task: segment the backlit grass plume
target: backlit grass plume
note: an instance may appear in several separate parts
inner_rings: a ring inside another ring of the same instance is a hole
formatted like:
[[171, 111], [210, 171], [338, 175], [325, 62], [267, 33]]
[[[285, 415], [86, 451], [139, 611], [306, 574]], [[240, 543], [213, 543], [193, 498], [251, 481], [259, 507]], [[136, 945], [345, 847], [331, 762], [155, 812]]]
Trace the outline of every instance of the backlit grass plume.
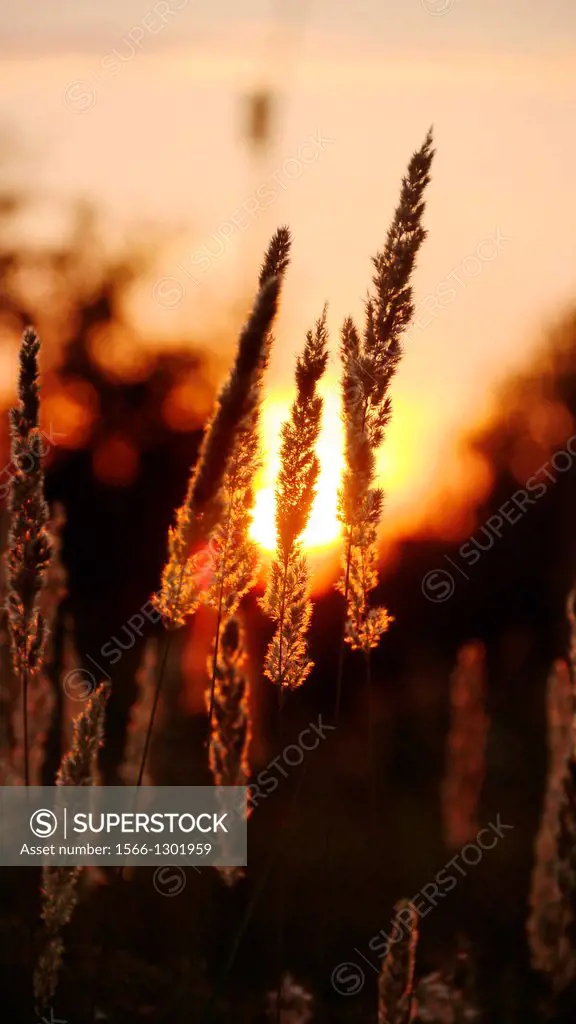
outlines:
[[[209, 762], [215, 786], [246, 786], [250, 775], [248, 756], [251, 737], [249, 703], [249, 687], [247, 673], [247, 659], [242, 628], [237, 618], [229, 618], [222, 632], [216, 670], [211, 733], [209, 743]], [[246, 873], [243, 868], [218, 868], [221, 877], [228, 884], [233, 884]], [[207, 693], [208, 707], [212, 702], [210, 689]]]
[[[147, 728], [154, 700], [155, 674], [158, 659], [157, 655], [158, 641], [154, 638], [149, 638], [145, 645], [141, 663], [136, 674], [137, 696], [131, 708], [126, 736], [123, 760], [119, 769], [119, 774], [124, 784], [129, 786], [136, 785], [145, 744]], [[145, 787], [153, 784], [152, 777], [145, 767], [142, 782]]]
[[535, 969], [547, 974], [555, 992], [559, 992], [576, 973], [576, 957], [566, 930], [572, 919], [570, 904], [563, 898], [558, 881], [558, 836], [560, 824], [560, 811], [566, 796], [565, 792], [573, 741], [572, 730], [573, 700], [572, 683], [568, 667], [564, 661], [557, 661], [553, 666], [547, 683], [548, 769], [542, 817], [535, 845], [535, 857], [529, 901], [530, 907], [527, 929], [532, 964]]
[[484, 646], [478, 642], [470, 642], [460, 648], [457, 655], [457, 662], [450, 680], [450, 724], [447, 742], [445, 773], [441, 788], [441, 802], [445, 843], [449, 848], [457, 849], [474, 840], [479, 830], [478, 811], [481, 792], [485, 776], [485, 759], [489, 722], [486, 712], [487, 683], [486, 676], [486, 656]]
[[20, 702], [13, 690], [9, 638], [6, 623], [6, 613], [3, 607], [0, 614], [0, 786], [24, 785], [23, 759], [20, 741], [22, 729], [21, 725]]
[[62, 692], [54, 642], [54, 623], [58, 615], [60, 604], [67, 592], [67, 573], [61, 558], [62, 533], [65, 517], [62, 506], [56, 503], [52, 509], [48, 528], [51, 549], [43, 586], [38, 596], [38, 611], [44, 622], [46, 641], [42, 665], [37, 674], [33, 686], [28, 689], [26, 708], [27, 731], [32, 740], [27, 751], [24, 741], [24, 717], [21, 712], [20, 683], [14, 674], [7, 628], [7, 614], [4, 597], [4, 574], [0, 572], [0, 591], [2, 595], [0, 613], [0, 784], [24, 784], [24, 762], [28, 765], [29, 785], [40, 785], [47, 747], [54, 741], [60, 744]]
[[[572, 589], [568, 597], [567, 604], [567, 615], [570, 627], [569, 644], [569, 654], [572, 692], [571, 709], [570, 748], [563, 781], [563, 793], [560, 805], [558, 840], [558, 879], [560, 891], [565, 902], [570, 904], [570, 920], [566, 929], [573, 952], [576, 948], [576, 589]], [[576, 964], [573, 958], [571, 968], [576, 974]]]
[[249, 777], [248, 751], [250, 740], [250, 725], [248, 703], [247, 661], [242, 627], [236, 618], [230, 618], [222, 632], [216, 677], [214, 722], [210, 740], [210, 766], [216, 786], [245, 786]]
[[[413, 992], [415, 961], [418, 938], [418, 914], [410, 902], [404, 899], [399, 901], [394, 908], [395, 914], [394, 930], [390, 939], [394, 940], [387, 953], [383, 963], [379, 979], [378, 1024], [410, 1024], [413, 1018]], [[404, 917], [407, 911], [409, 919], [407, 924], [400, 918], [402, 925], [398, 924], [400, 912]]]
[[576, 976], [576, 769], [576, 753], [572, 736], [572, 752], [567, 764], [563, 793], [559, 808], [559, 820], [557, 838], [557, 852], [556, 865], [558, 888], [560, 897], [555, 931], [556, 945], [556, 955], [551, 974], [552, 988], [554, 995], [562, 991]]
[[[258, 564], [258, 550], [249, 533], [255, 497], [255, 478], [261, 463], [260, 426], [264, 373], [268, 364], [272, 338], [270, 332], [263, 347], [259, 364], [254, 374], [243, 417], [238, 427], [234, 447], [230, 455], [223, 481], [221, 494], [223, 505], [222, 514], [211, 536], [212, 560], [216, 568], [205, 601], [217, 610], [217, 619], [213, 658], [209, 670], [211, 682], [209, 712], [212, 721], [215, 681], [221, 629], [235, 613], [242, 598], [255, 582]], [[288, 228], [280, 228], [273, 237], [266, 253], [258, 284], [262, 288], [270, 277], [282, 277], [288, 265], [291, 240]]]
[[282, 976], [282, 980], [278, 990], [269, 993], [267, 999], [267, 1018], [270, 1024], [308, 1024], [313, 1020], [314, 1002], [313, 996], [288, 973]]
[[[78, 885], [82, 869], [76, 866], [49, 866], [42, 869], [42, 907], [41, 914], [45, 928], [45, 942], [34, 971], [34, 993], [39, 1013], [49, 1004], [55, 993], [64, 950], [61, 930], [69, 923], [78, 900]], [[105, 710], [110, 688], [108, 684], [101, 684], [86, 704], [83, 710], [74, 723], [72, 747], [62, 760], [56, 780], [57, 786], [89, 786], [94, 784], [97, 771], [97, 752], [103, 741]]]
[[560, 661], [554, 664], [548, 683], [548, 773], [543, 813], [535, 848], [536, 857], [531, 882], [530, 911], [527, 928], [533, 966], [548, 976], [552, 1005], [557, 997], [576, 976], [576, 737], [574, 713], [576, 706], [576, 619], [574, 610], [575, 592], [571, 591], [567, 603], [567, 615], [570, 626], [569, 666]]
[[369, 595], [377, 581], [376, 564], [376, 534], [383, 507], [383, 493], [375, 485], [376, 455], [382, 443], [391, 414], [390, 385], [402, 355], [401, 337], [414, 312], [410, 280], [417, 254], [427, 234], [421, 224], [425, 206], [423, 198], [433, 157], [432, 136], [429, 132], [422, 147], [413, 155], [402, 183], [400, 199], [383, 249], [372, 259], [375, 270], [373, 278], [374, 294], [367, 299], [365, 330], [361, 336], [350, 318], [344, 322], [341, 339], [342, 379], [342, 405], [345, 434], [345, 469], [339, 499], [339, 518], [343, 526], [344, 544], [343, 577], [337, 586], [345, 597], [347, 612], [345, 639], [353, 648], [368, 651], [376, 645], [391, 620], [385, 608], [370, 608]]
[[264, 672], [269, 679], [281, 687], [296, 688], [304, 682], [312, 667], [307, 648], [307, 632], [312, 608], [309, 596], [309, 575], [307, 559], [302, 550], [300, 538], [310, 516], [319, 470], [319, 463], [315, 450], [321, 426], [323, 402], [317, 391], [317, 386], [325, 370], [328, 358], [327, 345], [326, 312], [325, 308], [313, 331], [308, 332], [303, 353], [298, 358], [295, 372], [297, 393], [289, 419], [283, 424], [281, 432], [280, 465], [276, 489], [276, 551], [271, 567], [262, 606], [275, 622], [276, 630], [265, 657]]
[[574, 953], [576, 946], [576, 717], [576, 616], [575, 611], [576, 591], [572, 590], [567, 599], [567, 615], [570, 627], [569, 642], [569, 658], [571, 682], [570, 725], [567, 737], [568, 723], [564, 722], [562, 732], [557, 738], [558, 742], [567, 741], [568, 753], [561, 782], [562, 790], [559, 802], [556, 857], [556, 874], [559, 897], [555, 935], [556, 945], [556, 958], [552, 974], [553, 994], [557, 995], [576, 975], [576, 959]]
[[28, 714], [29, 686], [35, 683], [42, 666], [48, 630], [45, 618], [40, 609], [40, 596], [45, 583], [51, 555], [51, 542], [48, 527], [50, 515], [44, 496], [44, 479], [42, 462], [43, 444], [39, 424], [39, 401], [38, 356], [40, 342], [33, 329], [27, 327], [22, 338], [19, 356], [18, 404], [10, 410], [12, 476], [9, 489], [8, 506], [10, 514], [10, 528], [6, 558], [6, 607], [14, 671], [21, 687], [23, 715], [24, 783], [29, 785], [29, 763]]
[[342, 329], [341, 356], [343, 369], [342, 384], [342, 400], [345, 429], [345, 449], [346, 463], [339, 499], [339, 518], [343, 525], [345, 542], [343, 579], [337, 585], [347, 601], [347, 618], [345, 626], [345, 639], [353, 648], [368, 651], [377, 645], [382, 634], [388, 628], [390, 617], [384, 607], [369, 607], [369, 594], [377, 582], [377, 561], [376, 538], [383, 505], [383, 492], [374, 486], [376, 452], [383, 437], [383, 426], [389, 416], [389, 400], [379, 409], [371, 409], [364, 397], [365, 390], [361, 359], [361, 339], [352, 321], [347, 318]]
[[415, 988], [414, 997], [415, 1020], [420, 1024], [481, 1024], [484, 1017], [479, 1005], [477, 982], [477, 971], [470, 945], [465, 939], [460, 938], [455, 953], [443, 962], [441, 969], [421, 977]]
[[175, 525], [169, 531], [169, 558], [163, 572], [160, 593], [153, 598], [168, 628], [176, 628], [183, 625], [186, 616], [194, 613], [206, 588], [205, 574], [199, 573], [194, 556], [202, 544], [206, 543], [222, 518], [225, 501], [223, 490], [224, 480], [236, 447], [239, 429], [253, 406], [255, 382], [260, 378], [270, 340], [270, 331], [277, 309], [281, 280], [277, 274], [262, 282], [251, 313], [241, 334], [233, 369], [219, 396], [214, 414], [206, 430], [196, 465], [192, 473], [184, 503], [177, 511]]

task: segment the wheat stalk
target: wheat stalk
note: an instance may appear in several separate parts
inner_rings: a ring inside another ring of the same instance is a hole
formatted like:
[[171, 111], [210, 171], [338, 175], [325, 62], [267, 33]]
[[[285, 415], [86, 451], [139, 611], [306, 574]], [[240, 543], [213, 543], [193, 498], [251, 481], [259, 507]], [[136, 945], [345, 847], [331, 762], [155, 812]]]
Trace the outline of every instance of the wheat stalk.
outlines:
[[277, 550], [271, 565], [265, 594], [260, 604], [276, 624], [276, 630], [267, 650], [264, 666], [264, 674], [282, 690], [301, 686], [314, 664], [308, 658], [306, 637], [312, 608], [309, 596], [309, 575], [307, 559], [303, 552], [300, 539], [311, 512], [319, 470], [319, 461], [315, 452], [321, 424], [323, 401], [317, 392], [317, 387], [326, 367], [328, 356], [327, 347], [326, 308], [312, 331], [308, 331], [303, 352], [298, 358], [295, 372], [297, 393], [289, 418], [283, 425], [281, 432], [280, 467], [276, 489], [276, 522]]
[[24, 783], [30, 785], [29, 758], [28, 713], [29, 688], [37, 679], [42, 666], [48, 630], [45, 618], [40, 609], [40, 596], [45, 583], [51, 555], [51, 541], [48, 529], [49, 511], [44, 495], [44, 478], [42, 462], [42, 438], [39, 426], [39, 401], [38, 356], [40, 341], [32, 328], [26, 328], [22, 338], [19, 356], [18, 404], [10, 410], [11, 454], [14, 473], [10, 483], [8, 502], [10, 526], [6, 559], [6, 607], [14, 671], [21, 686], [22, 699]]

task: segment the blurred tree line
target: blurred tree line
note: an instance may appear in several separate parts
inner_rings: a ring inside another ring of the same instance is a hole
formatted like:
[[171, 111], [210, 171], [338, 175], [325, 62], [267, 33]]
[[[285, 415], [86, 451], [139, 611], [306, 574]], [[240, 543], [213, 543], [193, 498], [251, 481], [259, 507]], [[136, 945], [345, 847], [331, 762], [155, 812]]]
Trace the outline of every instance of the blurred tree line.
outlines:
[[[64, 622], [72, 622], [79, 659], [94, 674], [94, 661], [107, 670], [99, 650], [146, 601], [157, 585], [166, 550], [166, 533], [175, 507], [181, 502], [206, 415], [210, 409], [228, 338], [217, 332], [209, 341], [197, 331], [171, 339], [168, 346], [145, 336], [130, 318], [127, 300], [133, 287], [147, 281], [164, 238], [157, 232], [139, 230], [112, 246], [99, 216], [87, 202], [21, 191], [13, 181], [0, 181], [0, 459], [7, 475], [9, 463], [8, 407], [15, 398], [18, 342], [24, 327], [32, 323], [42, 339], [42, 425], [51, 442], [46, 459], [46, 490], [49, 503], [61, 502], [66, 514], [62, 537], [62, 557], [67, 570], [67, 594], [60, 607], [53, 638], [56, 660], [63, 656]], [[134, 675], [142, 656], [143, 638], [137, 637], [133, 647], [127, 650], [117, 673], [108, 711], [109, 732], [103, 764], [112, 782], [121, 756], [128, 712], [135, 695]], [[51, 782], [60, 751], [57, 736], [45, 771]], [[6, 534], [5, 495], [0, 506], [4, 539]], [[58, 679], [58, 666], [52, 666], [52, 675]]]

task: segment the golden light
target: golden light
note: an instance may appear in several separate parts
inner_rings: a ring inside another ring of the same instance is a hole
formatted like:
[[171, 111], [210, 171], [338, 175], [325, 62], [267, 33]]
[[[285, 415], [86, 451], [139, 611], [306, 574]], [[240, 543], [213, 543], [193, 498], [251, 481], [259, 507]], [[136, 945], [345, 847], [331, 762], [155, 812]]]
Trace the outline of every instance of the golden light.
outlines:
[[[427, 491], [434, 491], [437, 484], [427, 460], [424, 424], [417, 405], [397, 399], [392, 422], [384, 444], [377, 457], [377, 485], [384, 489], [386, 499], [382, 534], [399, 535], [425, 516], [423, 498]], [[303, 536], [303, 544], [312, 561], [314, 574], [330, 561], [335, 565], [334, 556], [340, 546], [341, 526], [337, 519], [337, 495], [344, 465], [343, 448], [343, 429], [340, 417], [340, 397], [338, 385], [334, 381], [326, 380], [323, 391], [324, 402], [323, 425], [317, 448], [320, 470], [317, 492], [308, 526]], [[263, 466], [258, 479], [251, 535], [264, 552], [271, 553], [275, 550], [275, 483], [279, 466], [280, 429], [289, 414], [290, 396], [276, 392], [267, 398], [263, 406], [262, 423]]]
[[[396, 395], [393, 416], [376, 461], [376, 485], [384, 489], [385, 505], [379, 536], [380, 552], [389, 563], [395, 558], [395, 545], [404, 537], [420, 531], [447, 537], [470, 533], [473, 525], [473, 509], [490, 487], [491, 477], [486, 461], [471, 453], [437, 452], [437, 439], [432, 437], [427, 412], [416, 399]], [[338, 573], [341, 553], [341, 528], [336, 516], [338, 491], [343, 469], [343, 430], [340, 418], [340, 396], [337, 382], [326, 380], [323, 391], [324, 405], [323, 425], [317, 448], [320, 464], [320, 475], [311, 517], [303, 538], [303, 545], [310, 559], [312, 592], [321, 592], [333, 583]], [[265, 555], [271, 555], [275, 549], [275, 485], [279, 464], [280, 429], [289, 414], [291, 396], [275, 391], [264, 403], [262, 421], [263, 466], [258, 479], [251, 535]], [[449, 499], [445, 493], [447, 480], [449, 484]], [[438, 458], [431, 458], [431, 450], [437, 453]]]
[[92, 362], [113, 382], [128, 382], [143, 381], [151, 373], [152, 356], [143, 346], [136, 343], [133, 333], [121, 323], [107, 323], [97, 324], [88, 331], [88, 346]]
[[202, 428], [209, 416], [213, 405], [213, 386], [207, 379], [193, 371], [182, 381], [174, 386], [165, 399], [162, 410], [163, 419], [171, 429], [177, 431], [188, 431]]
[[95, 389], [90, 383], [78, 378], [57, 381], [53, 391], [44, 394], [42, 408], [44, 421], [48, 429], [57, 439], [58, 445], [67, 448], [80, 448], [88, 444], [93, 426], [100, 414], [99, 399]]
[[[308, 551], [320, 553], [333, 548], [340, 536], [341, 528], [336, 516], [338, 491], [343, 467], [343, 435], [337, 390], [333, 385], [331, 390], [326, 389], [323, 394], [324, 400], [323, 424], [317, 447], [320, 469], [316, 495], [308, 526], [303, 535], [303, 545]], [[290, 396], [275, 394], [267, 398], [263, 406], [262, 421], [263, 466], [259, 476], [251, 533], [252, 537], [264, 551], [273, 552], [276, 546], [275, 523], [275, 483], [279, 467], [280, 429], [290, 412]]]
[[110, 486], [128, 487], [138, 475], [139, 465], [139, 459], [138, 452], [128, 439], [117, 433], [113, 433], [99, 442], [93, 453], [92, 460], [94, 475], [102, 482]]

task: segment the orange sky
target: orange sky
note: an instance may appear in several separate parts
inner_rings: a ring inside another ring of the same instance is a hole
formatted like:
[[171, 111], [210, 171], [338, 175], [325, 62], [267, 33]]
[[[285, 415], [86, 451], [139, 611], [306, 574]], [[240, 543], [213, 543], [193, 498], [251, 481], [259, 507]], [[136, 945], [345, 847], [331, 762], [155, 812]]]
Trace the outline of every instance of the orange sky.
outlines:
[[[255, 278], [264, 243], [279, 223], [289, 222], [295, 237], [293, 264], [287, 281], [271, 373], [271, 425], [289, 400], [294, 355], [327, 299], [334, 352], [326, 393], [334, 391], [338, 329], [345, 313], [360, 314], [370, 275], [369, 259], [384, 239], [407, 160], [433, 122], [437, 149], [425, 220], [429, 232], [414, 279], [417, 316], [394, 388], [395, 414], [382, 464], [384, 486], [390, 484], [389, 517], [414, 509], [423, 492], [447, 474], [446, 441], [483, 410], [497, 380], [528, 355], [542, 325], [574, 297], [576, 214], [573, 198], [576, 14], [567, 0], [554, 0], [546, 6], [513, 0], [454, 0], [440, 16], [436, 0], [363, 1], [354, 7], [301, 0], [290, 32], [285, 24], [271, 37], [273, 7], [260, 2], [237, 7], [220, 0], [208, 10], [177, 0], [164, 24], [149, 1], [63, 3], [43, 9], [26, 0], [11, 15], [0, 64], [0, 122], [21, 144], [18, 178], [51, 193], [85, 195], [103, 205], [111, 224], [143, 220], [178, 230], [179, 239], [158, 257], [157, 274], [139, 301], [137, 314], [145, 330], [168, 337], [193, 319], [209, 323], [225, 292], [242, 293]], [[257, 162], [251, 160], [242, 137], [241, 99], [251, 85], [282, 78], [285, 92], [274, 148]], [[276, 199], [238, 227], [230, 228], [231, 217], [277, 174]], [[299, 148], [318, 133], [325, 141], [292, 181], [284, 171], [297, 168]], [[337, 409], [332, 402], [324, 442], [325, 462], [332, 443], [338, 460]], [[224, 251], [197, 274], [205, 248]], [[489, 239], [499, 232], [503, 239], [495, 249]], [[273, 425], [264, 440], [274, 449]]]

